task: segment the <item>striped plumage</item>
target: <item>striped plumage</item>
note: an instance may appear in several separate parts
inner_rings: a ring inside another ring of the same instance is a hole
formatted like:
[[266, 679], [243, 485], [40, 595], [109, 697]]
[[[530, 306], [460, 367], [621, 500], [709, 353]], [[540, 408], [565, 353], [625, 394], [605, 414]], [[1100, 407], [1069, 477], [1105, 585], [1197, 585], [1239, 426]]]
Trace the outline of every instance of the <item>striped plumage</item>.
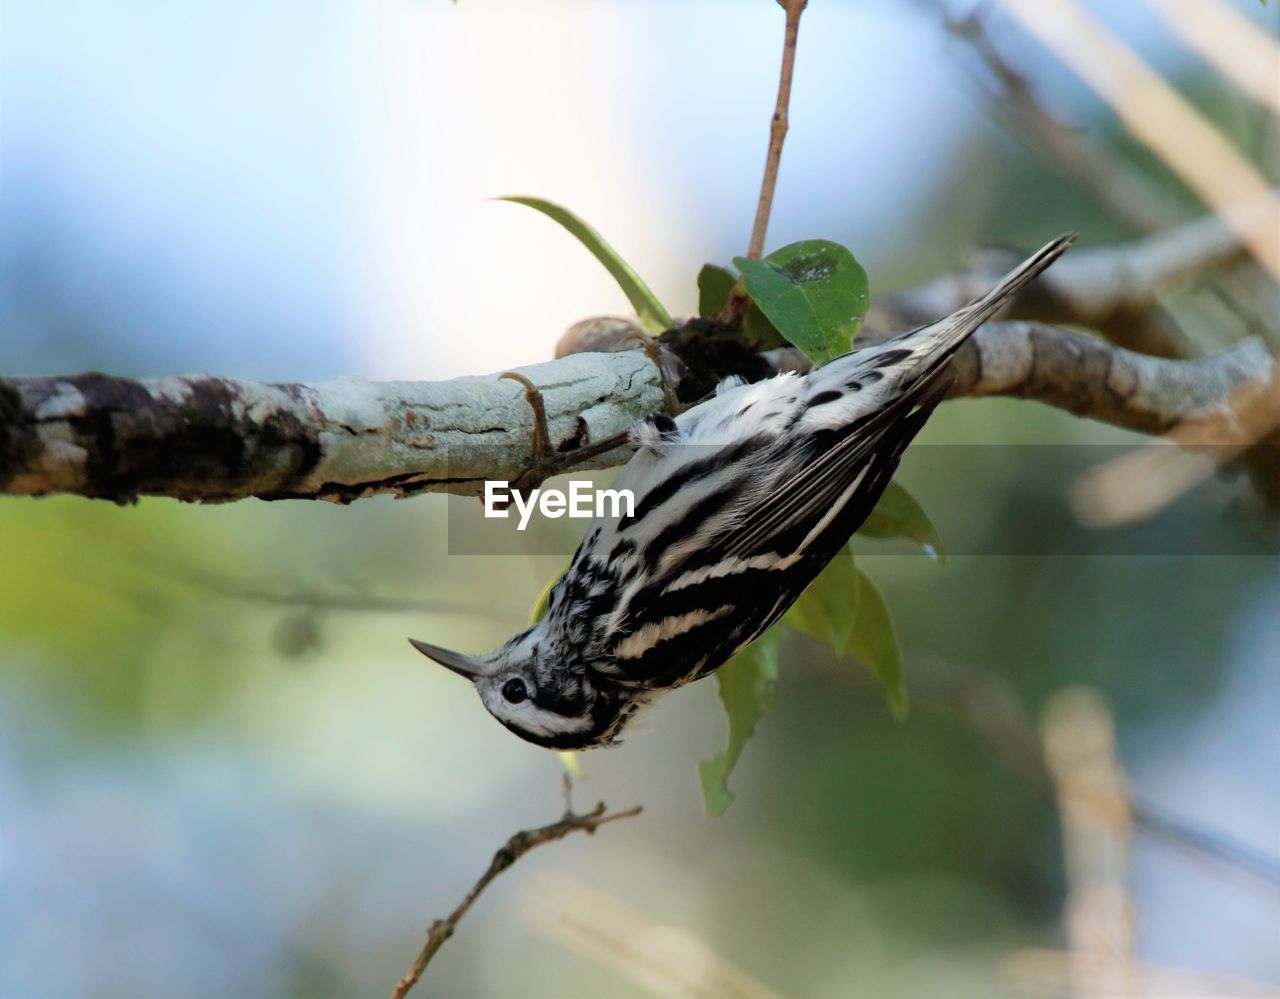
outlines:
[[714, 397], [673, 418], [660, 414], [646, 418], [632, 434], [639, 448], [611, 488], [631, 490], [636, 498], [633, 516], [592, 522], [565, 575], [553, 588], [545, 618], [492, 653], [472, 658], [415, 641], [418, 650], [474, 681], [487, 709], [520, 737], [554, 749], [580, 749], [613, 742], [635, 710], [657, 694], [707, 675], [773, 625], [845, 543], [873, 509], [908, 446], [946, 392], [946, 363], [967, 337], [1068, 247], [1072, 235], [1055, 240], [1029, 258], [982, 298], [938, 322], [839, 357], [805, 375], [783, 374], [755, 384], [724, 383]]

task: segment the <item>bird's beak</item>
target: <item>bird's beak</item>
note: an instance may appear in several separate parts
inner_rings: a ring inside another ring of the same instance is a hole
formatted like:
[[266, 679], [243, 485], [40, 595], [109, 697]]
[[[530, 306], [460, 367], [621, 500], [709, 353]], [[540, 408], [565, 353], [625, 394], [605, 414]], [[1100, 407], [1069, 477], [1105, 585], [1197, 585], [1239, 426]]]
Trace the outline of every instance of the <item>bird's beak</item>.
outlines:
[[440, 647], [410, 638], [409, 642], [417, 650], [434, 661], [473, 682], [490, 673], [485, 664], [477, 659]]

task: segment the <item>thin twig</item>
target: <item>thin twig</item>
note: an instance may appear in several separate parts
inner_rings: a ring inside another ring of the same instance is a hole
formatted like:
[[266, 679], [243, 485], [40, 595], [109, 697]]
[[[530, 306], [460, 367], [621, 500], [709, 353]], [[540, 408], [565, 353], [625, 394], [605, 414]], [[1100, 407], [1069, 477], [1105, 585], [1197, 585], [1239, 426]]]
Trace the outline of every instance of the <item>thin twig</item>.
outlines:
[[524, 855], [536, 847], [561, 839], [574, 832], [594, 833], [601, 825], [641, 813], [641, 806], [606, 815], [606, 806], [602, 801], [592, 811], [580, 815], [567, 813], [558, 821], [539, 828], [517, 832], [496, 852], [490, 865], [461, 902], [448, 917], [434, 921], [428, 930], [425, 943], [409, 970], [397, 983], [390, 999], [403, 999], [420, 979], [426, 967], [443, 944], [451, 937], [460, 921], [488, 885]]
[[758, 205], [747, 253], [749, 258], [758, 258], [762, 255], [777, 179], [783, 144], [788, 128], [788, 115], [799, 23], [808, 0], [787, 0], [783, 53], [776, 104], [771, 121], [769, 143]]

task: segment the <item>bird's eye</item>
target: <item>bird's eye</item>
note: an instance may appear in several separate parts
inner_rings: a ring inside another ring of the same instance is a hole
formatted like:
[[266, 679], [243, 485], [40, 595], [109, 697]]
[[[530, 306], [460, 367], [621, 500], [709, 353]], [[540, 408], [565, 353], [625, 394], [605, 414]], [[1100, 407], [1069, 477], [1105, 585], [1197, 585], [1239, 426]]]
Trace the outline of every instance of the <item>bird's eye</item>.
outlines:
[[501, 689], [502, 696], [510, 703], [515, 704], [522, 702], [527, 699], [528, 695], [527, 689], [524, 682], [518, 678], [512, 678], [505, 683]]

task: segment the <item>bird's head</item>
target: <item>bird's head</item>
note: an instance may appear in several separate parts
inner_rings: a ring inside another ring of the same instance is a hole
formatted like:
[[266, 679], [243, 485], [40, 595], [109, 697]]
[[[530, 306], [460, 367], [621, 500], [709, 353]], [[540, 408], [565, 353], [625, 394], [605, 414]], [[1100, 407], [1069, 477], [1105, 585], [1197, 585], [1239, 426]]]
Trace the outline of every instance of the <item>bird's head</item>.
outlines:
[[538, 629], [531, 629], [490, 653], [472, 657], [410, 638], [410, 643], [425, 656], [473, 682], [486, 709], [508, 729], [525, 740], [552, 750], [579, 750], [612, 743], [637, 704], [636, 698], [583, 666], [567, 662], [539, 641]]

